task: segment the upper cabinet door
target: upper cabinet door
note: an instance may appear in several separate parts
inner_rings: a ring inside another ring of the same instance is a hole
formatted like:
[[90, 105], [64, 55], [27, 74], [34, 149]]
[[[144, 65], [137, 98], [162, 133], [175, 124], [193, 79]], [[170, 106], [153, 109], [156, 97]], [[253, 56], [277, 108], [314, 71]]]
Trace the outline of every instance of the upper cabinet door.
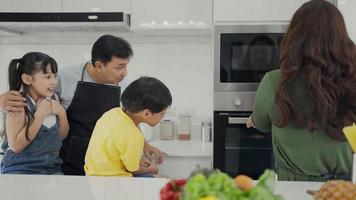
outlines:
[[211, 28], [212, 22], [212, 0], [132, 0], [132, 14], [131, 19], [133, 29], [182, 29], [186, 28], [191, 29], [198, 28]]
[[214, 0], [214, 21], [219, 22], [246, 21], [250, 21], [254, 22], [259, 21], [289, 21], [292, 17], [294, 13], [306, 0], [250, 0]]
[[61, 12], [62, 6], [61, 7], [62, 3], [61, 0], [15, 0], [17, 1], [11, 0], [1, 0], [0, 11], [1, 12]]
[[356, 1], [354, 0], [339, 0], [338, 3], [339, 10], [340, 10], [344, 18], [347, 28], [348, 34], [355, 44], [356, 42], [356, 20], [355, 22], [356, 16]]
[[131, 0], [79, 0], [63, 0], [63, 12], [122, 12], [130, 14], [131, 12]]

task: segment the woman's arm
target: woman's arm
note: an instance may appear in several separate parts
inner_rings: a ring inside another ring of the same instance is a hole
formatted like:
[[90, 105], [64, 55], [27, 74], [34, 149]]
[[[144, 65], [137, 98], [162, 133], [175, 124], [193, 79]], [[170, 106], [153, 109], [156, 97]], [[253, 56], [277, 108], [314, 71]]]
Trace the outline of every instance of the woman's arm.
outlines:
[[270, 73], [266, 73], [266, 74], [261, 81], [261, 82], [256, 92], [255, 98], [254, 101], [254, 107], [253, 112], [249, 120], [248, 121], [248, 126], [252, 126], [263, 132], [270, 132], [271, 130], [272, 121], [271, 121], [270, 117], [272, 106], [273, 108], [275, 92], [272, 86], [270, 78]]

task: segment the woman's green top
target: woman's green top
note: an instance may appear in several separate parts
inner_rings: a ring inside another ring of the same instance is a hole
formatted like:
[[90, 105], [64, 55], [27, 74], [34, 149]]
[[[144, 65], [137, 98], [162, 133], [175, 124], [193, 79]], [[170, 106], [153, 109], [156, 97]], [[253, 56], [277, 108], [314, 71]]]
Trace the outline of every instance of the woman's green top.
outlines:
[[[352, 151], [350, 145], [346, 142], [337, 141], [330, 138], [324, 131], [319, 128], [311, 133], [306, 125], [304, 128], [299, 128], [297, 124], [291, 120], [283, 127], [279, 127], [274, 124], [277, 116], [276, 97], [276, 93], [281, 74], [280, 70], [275, 70], [266, 74], [261, 82], [256, 94], [254, 102], [254, 111], [252, 115], [252, 119], [255, 127], [262, 132], [271, 132], [272, 136], [273, 152], [275, 160], [275, 165], [279, 180], [302, 181], [324, 181], [330, 179], [343, 179], [351, 177], [352, 157]], [[299, 110], [302, 114], [305, 125], [312, 116], [313, 105], [307, 95], [306, 80], [302, 77], [297, 77], [293, 84], [289, 89], [289, 94]]]

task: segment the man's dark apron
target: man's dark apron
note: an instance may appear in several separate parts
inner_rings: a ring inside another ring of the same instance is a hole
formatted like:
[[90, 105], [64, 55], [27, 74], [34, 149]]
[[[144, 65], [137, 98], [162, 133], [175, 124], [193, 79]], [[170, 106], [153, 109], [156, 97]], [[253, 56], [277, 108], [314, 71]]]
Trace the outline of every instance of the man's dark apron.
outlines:
[[120, 106], [120, 86], [114, 86], [88, 82], [84, 82], [83, 79], [86, 64], [84, 65], [80, 81], [78, 82], [72, 102], [66, 111], [70, 128], [68, 136], [63, 142], [63, 146], [60, 153], [60, 157], [63, 159], [62, 172], [68, 175], [85, 175], [84, 168], [84, 160], [89, 141], [93, 130], [98, 119], [106, 112], [115, 107]]

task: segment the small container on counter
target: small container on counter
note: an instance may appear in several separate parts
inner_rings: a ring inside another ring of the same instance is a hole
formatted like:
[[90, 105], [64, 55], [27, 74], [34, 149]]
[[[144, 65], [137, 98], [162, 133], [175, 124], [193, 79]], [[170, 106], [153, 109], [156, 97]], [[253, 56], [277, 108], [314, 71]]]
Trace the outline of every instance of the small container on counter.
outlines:
[[163, 140], [172, 140], [173, 138], [173, 126], [174, 128], [173, 123], [174, 125], [173, 121], [169, 120], [164, 120], [160, 122], [160, 139]]
[[201, 123], [201, 141], [204, 142], [211, 142], [211, 123], [207, 121], [205, 121]]
[[181, 140], [190, 140], [191, 136], [191, 116], [189, 115], [181, 115], [179, 118], [178, 136], [178, 139]]

